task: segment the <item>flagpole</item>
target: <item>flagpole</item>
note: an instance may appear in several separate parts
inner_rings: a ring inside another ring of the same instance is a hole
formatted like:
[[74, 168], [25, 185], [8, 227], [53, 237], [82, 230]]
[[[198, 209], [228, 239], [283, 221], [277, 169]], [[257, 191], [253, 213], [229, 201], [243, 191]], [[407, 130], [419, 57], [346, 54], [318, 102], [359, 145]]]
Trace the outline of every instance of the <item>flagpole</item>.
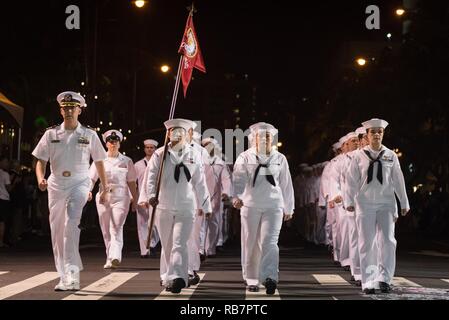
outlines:
[[[169, 116], [169, 120], [173, 119], [176, 106], [177, 98], [179, 90], [180, 80], [181, 76], [181, 72], [184, 64], [183, 55], [181, 55], [180, 58], [173, 95], [171, 105]], [[169, 135], [169, 131], [167, 130], [164, 143], [164, 149], [161, 162], [160, 163], [157, 179], [156, 187], [156, 191], [155, 198], [159, 201], [159, 197], [161, 182], [162, 174], [164, 166], [165, 160], [168, 150]], [[149, 249], [150, 247], [152, 233], [154, 226], [157, 204], [152, 207], [152, 211], [150, 223], [148, 227], [149, 231], [146, 243], [146, 248]]]

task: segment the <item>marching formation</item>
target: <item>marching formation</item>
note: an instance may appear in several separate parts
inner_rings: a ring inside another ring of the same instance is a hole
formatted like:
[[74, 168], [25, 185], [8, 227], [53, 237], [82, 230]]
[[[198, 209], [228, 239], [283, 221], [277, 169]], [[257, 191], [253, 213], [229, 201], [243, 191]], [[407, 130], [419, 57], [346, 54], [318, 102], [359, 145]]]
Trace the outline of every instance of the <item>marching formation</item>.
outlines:
[[397, 197], [402, 215], [406, 215], [410, 209], [403, 175], [396, 153], [381, 144], [388, 123], [381, 119], [372, 119], [362, 123], [362, 127], [342, 137], [333, 146], [335, 156], [332, 160], [311, 166], [300, 164], [300, 173], [294, 180], [297, 205], [300, 218], [295, 225], [299, 231], [308, 241], [328, 246], [335, 264], [340, 265], [347, 271], [351, 271], [351, 279], [356, 286], [361, 286], [364, 294], [373, 294], [377, 288], [385, 294], [391, 290], [390, 285], [395, 272], [396, 242], [394, 232], [398, 214]]
[[[263, 285], [268, 295], [274, 294], [279, 280], [279, 235], [284, 221], [289, 221], [294, 217], [295, 203], [298, 208], [292, 223], [308, 241], [332, 247], [334, 261], [350, 271], [356, 284], [367, 294], [374, 293], [375, 288], [388, 293], [395, 269], [395, 249], [394, 224], [398, 216], [397, 196], [403, 216], [409, 209], [404, 180], [396, 153], [382, 145], [383, 134], [388, 124], [385, 120], [374, 119], [364, 122], [362, 127], [340, 139], [334, 146], [336, 156], [330, 161], [312, 166], [301, 164], [301, 174], [292, 181], [287, 158], [272, 145], [279, 131], [271, 124], [260, 122], [250, 126], [249, 148], [240, 154], [232, 169], [225, 163], [219, 141], [208, 137], [202, 139], [193, 121], [185, 119], [170, 119], [164, 123], [167, 133], [166, 143], [157, 149], [159, 143], [152, 139], [144, 140], [145, 158], [135, 163], [119, 151], [123, 136], [119, 130], [109, 130], [102, 135], [107, 151], [94, 130], [80, 124], [77, 119], [86, 105], [82, 95], [68, 91], [57, 96], [63, 123], [47, 129], [32, 154], [37, 158], [36, 172], [39, 188], [43, 191], [48, 188], [51, 234], [56, 268], [61, 279], [55, 291], [80, 290], [80, 273], [83, 267], [79, 252], [80, 222], [83, 206], [91, 199], [94, 186], [100, 179], [100, 188], [95, 200], [106, 251], [105, 269], [116, 269], [122, 261], [123, 228], [130, 208], [137, 213], [137, 226], [141, 258], [154, 255], [156, 244], [161, 243], [160, 268], [160, 284], [175, 295], [183, 289], [200, 281], [198, 274], [205, 257], [215, 257], [217, 248], [226, 238], [225, 203], [231, 203], [233, 207], [240, 210], [242, 278], [249, 291], [256, 292]], [[47, 161], [50, 165], [51, 174], [47, 182], [45, 175]]]

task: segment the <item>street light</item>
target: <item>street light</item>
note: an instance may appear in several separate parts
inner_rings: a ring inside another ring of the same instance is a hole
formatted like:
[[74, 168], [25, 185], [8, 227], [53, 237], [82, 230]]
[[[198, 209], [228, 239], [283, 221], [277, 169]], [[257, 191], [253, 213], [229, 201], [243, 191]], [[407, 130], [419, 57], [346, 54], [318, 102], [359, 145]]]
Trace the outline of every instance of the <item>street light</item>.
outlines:
[[358, 58], [356, 61], [358, 65], [362, 67], [365, 66], [367, 61], [363, 58]]
[[388, 39], [391, 39], [392, 35], [391, 33], [388, 33], [387, 36]]
[[135, 6], [139, 8], [143, 8], [145, 5], [146, 1], [142, 0], [138, 0], [134, 1]]
[[401, 8], [398, 8], [396, 11], [396, 15], [398, 16], [402, 16], [405, 12], [405, 10]]
[[163, 65], [162, 67], [161, 65], [161, 70], [163, 73], [167, 73], [170, 69], [171, 68], [167, 65]]

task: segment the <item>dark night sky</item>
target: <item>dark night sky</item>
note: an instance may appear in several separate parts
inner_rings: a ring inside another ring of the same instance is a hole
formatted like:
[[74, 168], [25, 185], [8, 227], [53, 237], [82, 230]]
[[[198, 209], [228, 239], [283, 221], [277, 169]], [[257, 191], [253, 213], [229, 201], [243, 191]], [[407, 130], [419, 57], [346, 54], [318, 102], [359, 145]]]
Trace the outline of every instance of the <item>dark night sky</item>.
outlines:
[[[198, 9], [195, 21], [209, 76], [214, 77], [225, 72], [248, 73], [255, 82], [277, 90], [293, 90], [311, 93], [318, 89], [330, 66], [334, 63], [333, 56], [342, 41], [355, 40], [366, 40], [383, 37], [394, 18], [389, 9], [395, 7], [394, 1], [385, 2], [345, 1], [223, 1], [200, 0], [195, 2]], [[81, 19], [91, 19], [90, 11], [94, 1], [61, 1], [51, 0], [43, 2], [32, 2], [26, 4], [2, 2], [2, 12], [7, 14], [2, 17], [2, 41], [7, 44], [7, 49], [2, 50], [2, 69], [11, 74], [25, 68], [38, 68], [37, 64], [53, 60], [53, 56], [58, 54], [57, 47], [69, 45], [81, 46], [84, 31], [68, 31], [64, 29], [65, 6], [72, 3], [81, 5]], [[171, 62], [173, 66], [177, 61], [177, 51], [187, 15], [186, 7], [191, 1], [151, 0], [144, 11], [139, 11], [127, 1], [100, 1], [99, 50], [99, 59], [104, 55], [108, 55], [110, 50], [119, 51], [124, 48], [136, 45], [158, 60]], [[365, 7], [376, 2], [382, 9], [389, 10], [388, 14], [381, 14], [383, 31], [367, 31], [364, 26], [366, 15], [364, 11]], [[110, 61], [115, 64], [121, 64], [122, 60]]]

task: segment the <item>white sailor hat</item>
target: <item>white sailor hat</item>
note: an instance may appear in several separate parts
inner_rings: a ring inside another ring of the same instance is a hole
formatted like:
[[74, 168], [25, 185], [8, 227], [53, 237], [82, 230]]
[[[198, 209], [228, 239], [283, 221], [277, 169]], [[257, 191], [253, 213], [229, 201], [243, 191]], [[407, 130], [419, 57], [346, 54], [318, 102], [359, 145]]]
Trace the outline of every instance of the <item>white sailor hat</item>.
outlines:
[[357, 128], [355, 132], [357, 135], [362, 135], [366, 134], [366, 127], [365, 129], [362, 125], [362, 127]]
[[165, 121], [164, 124], [167, 130], [178, 127], [183, 128], [187, 131], [191, 128], [193, 127], [192, 122], [191, 120], [176, 118], [177, 119], [173, 119]]
[[102, 136], [105, 143], [109, 141], [109, 140], [120, 141], [120, 142], [123, 141], [123, 135], [120, 131], [116, 130], [110, 130], [106, 132], [102, 135]]
[[270, 132], [274, 137], [278, 132], [278, 130], [272, 125], [268, 123], [263, 122], [259, 122], [250, 126], [251, 133], [252, 132], [256, 133], [260, 130], [264, 130]]
[[82, 108], [87, 106], [84, 98], [79, 94], [75, 92], [70, 91], [66, 91], [61, 93], [57, 96], [57, 100], [59, 104], [61, 107], [66, 106], [78, 106]]
[[199, 143], [201, 143], [201, 134], [199, 132], [195, 131], [193, 133], [192, 139]]
[[322, 168], [325, 168], [326, 166], [329, 162], [330, 161], [325, 161], [320, 164]]
[[146, 145], [154, 145], [152, 146], [157, 147], [159, 143], [155, 140], [151, 139], [148, 139], [144, 141], [143, 144]]
[[219, 147], [219, 144], [217, 140], [213, 138], [209, 137], [204, 139], [201, 142], [201, 143], [204, 147], [207, 144], [212, 143], [215, 147]]
[[335, 151], [341, 148], [342, 147], [342, 143], [339, 141], [335, 143], [332, 145], [333, 150]]
[[194, 131], [197, 127], [197, 123], [194, 121], [192, 121], [192, 128]]
[[313, 171], [313, 168], [309, 166], [308, 166], [301, 169], [305, 172], [309, 172]]
[[353, 138], [358, 138], [358, 134], [355, 133], [355, 132], [351, 132], [349, 133], [345, 136], [346, 140], [347, 141]]
[[376, 128], [381, 128], [385, 129], [388, 125], [388, 122], [384, 120], [376, 118], [373, 118], [373, 119], [363, 122], [362, 125], [365, 129]]

